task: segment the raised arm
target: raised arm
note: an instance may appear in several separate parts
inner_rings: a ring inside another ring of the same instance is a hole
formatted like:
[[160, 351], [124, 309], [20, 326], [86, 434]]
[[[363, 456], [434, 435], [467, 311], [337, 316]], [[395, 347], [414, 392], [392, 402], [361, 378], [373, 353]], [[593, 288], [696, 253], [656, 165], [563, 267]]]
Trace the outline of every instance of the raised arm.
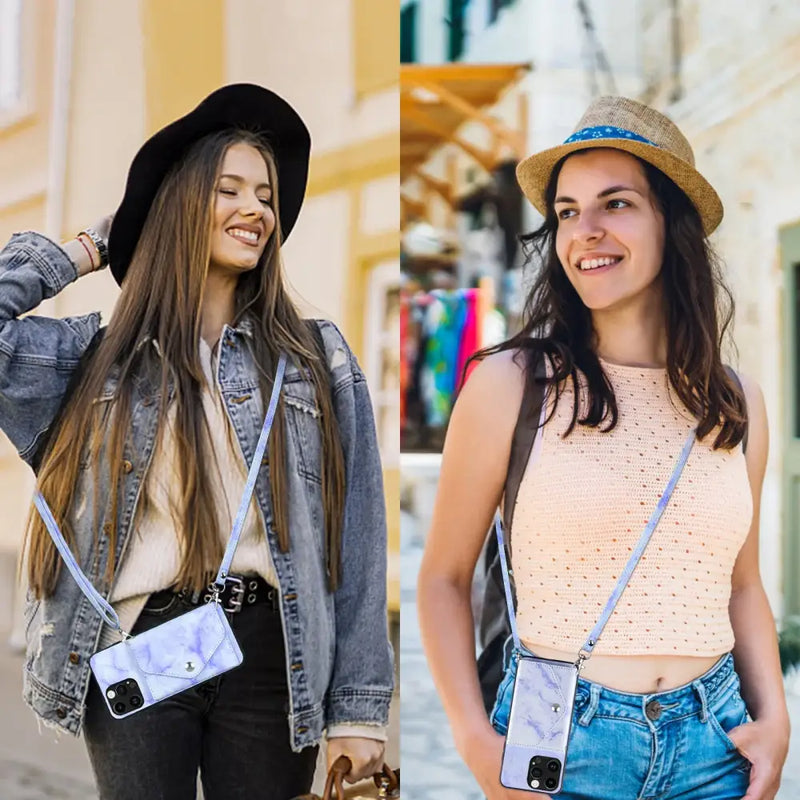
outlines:
[[22, 316], [39, 306], [41, 302], [54, 296], [70, 283], [99, 266], [99, 256], [91, 240], [84, 235], [60, 246], [40, 234], [28, 232], [16, 234], [0, 252], [0, 426], [12, 442], [23, 459], [30, 464], [42, 439], [58, 410], [71, 375], [100, 325], [99, 312], [79, 317], [55, 319], [34, 315]]

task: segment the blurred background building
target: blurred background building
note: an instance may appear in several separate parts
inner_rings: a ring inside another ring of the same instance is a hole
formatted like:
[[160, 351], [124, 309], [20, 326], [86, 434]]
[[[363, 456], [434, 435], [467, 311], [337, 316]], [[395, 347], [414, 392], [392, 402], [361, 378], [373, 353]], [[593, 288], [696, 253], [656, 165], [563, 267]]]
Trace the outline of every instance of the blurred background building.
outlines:
[[[493, 342], [502, 330], [513, 332], [530, 279], [515, 237], [537, 226], [541, 218], [515, 187], [514, 168], [520, 157], [559, 143], [570, 134], [592, 97], [619, 93], [645, 102], [670, 115], [692, 143], [698, 167], [716, 188], [725, 204], [725, 218], [712, 240], [725, 264], [725, 276], [737, 302], [733, 337], [738, 353], [727, 353], [727, 360], [760, 383], [766, 399], [771, 445], [761, 507], [761, 567], [766, 589], [779, 625], [800, 614], [800, 180], [800, 5], [790, 0], [761, 3], [730, 0], [401, 0], [401, 265], [404, 283], [401, 364], [401, 435], [404, 519], [403, 620], [412, 618], [416, 557], [428, 526], [443, 437], [459, 375], [441, 368], [442, 351], [456, 352], [462, 364], [465, 348]], [[430, 747], [431, 727], [445, 728], [443, 717], [425, 724], [404, 702], [404, 754], [410, 759], [419, 733], [419, 753]], [[417, 682], [413, 687], [430, 720], [434, 703], [429, 687]], [[404, 693], [406, 656], [419, 646], [413, 630], [403, 625]], [[477, 302], [479, 337], [472, 333], [468, 302]], [[460, 772], [441, 773], [439, 791]], [[800, 774], [792, 789], [779, 797], [800, 796]], [[473, 797], [474, 785], [461, 787], [462, 797]], [[796, 735], [793, 756], [800, 763]]]
[[[206, 95], [223, 84], [245, 81], [265, 85], [288, 99], [305, 120], [312, 134], [312, 157], [306, 203], [284, 253], [285, 271], [305, 314], [331, 318], [339, 324], [365, 370], [373, 397], [382, 451], [390, 534], [390, 597], [395, 623], [399, 606], [398, 559], [399, 423], [398, 372], [399, 358], [399, 204], [398, 7], [390, 0], [339, 0], [327, 4], [309, 0], [129, 0], [123, 3], [83, 0], [0, 0], [0, 238], [4, 243], [14, 231], [33, 229], [64, 240], [118, 206], [131, 160], [147, 136], [192, 108]], [[0, 596], [0, 630], [11, 628], [13, 576], [33, 484], [32, 475], [0, 433]], [[42, 306], [38, 313], [63, 317], [101, 309], [106, 322], [112, 313], [118, 289], [108, 271], [85, 278]], [[10, 668], [3, 694], [18, 696], [20, 663]], [[0, 749], [19, 746], [20, 729], [14, 723]], [[28, 751], [34, 762], [41, 757], [35, 735]], [[16, 798], [1, 781], [0, 797]]]

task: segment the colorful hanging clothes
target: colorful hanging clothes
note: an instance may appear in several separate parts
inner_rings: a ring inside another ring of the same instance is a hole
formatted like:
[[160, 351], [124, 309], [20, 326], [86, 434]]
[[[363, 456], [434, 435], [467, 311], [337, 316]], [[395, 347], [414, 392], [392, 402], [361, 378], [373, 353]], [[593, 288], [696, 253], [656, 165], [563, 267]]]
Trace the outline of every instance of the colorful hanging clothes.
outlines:
[[[476, 352], [479, 347], [478, 300], [478, 292], [474, 289], [465, 290], [464, 305], [465, 309], [464, 316], [464, 323], [461, 331], [456, 374], [456, 389], [460, 389], [465, 367], [469, 358]], [[477, 365], [477, 362], [471, 362], [465, 379]]]
[[399, 370], [400, 410], [400, 420], [401, 428], [405, 427], [407, 407], [407, 393], [410, 381], [410, 349], [415, 346], [409, 342], [409, 316], [408, 299], [401, 294], [400, 313], [400, 366]]
[[432, 427], [442, 427], [447, 424], [451, 411], [456, 382], [456, 371], [461, 330], [466, 310], [463, 296], [459, 293], [444, 293], [434, 292], [427, 311], [424, 325], [428, 338], [424, 359], [423, 384], [423, 393], [426, 409], [426, 424]]

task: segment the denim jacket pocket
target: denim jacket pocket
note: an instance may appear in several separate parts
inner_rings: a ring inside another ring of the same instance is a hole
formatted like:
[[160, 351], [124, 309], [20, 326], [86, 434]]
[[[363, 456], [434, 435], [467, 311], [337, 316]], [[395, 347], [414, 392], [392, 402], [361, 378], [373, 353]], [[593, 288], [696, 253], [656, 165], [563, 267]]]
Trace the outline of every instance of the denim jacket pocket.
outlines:
[[30, 593], [26, 599], [23, 615], [24, 627], [26, 641], [29, 641], [31, 628], [41, 608], [41, 600], [34, 598]]
[[307, 479], [317, 484], [321, 483], [321, 454], [320, 411], [314, 395], [313, 385], [298, 375], [298, 379], [285, 382], [284, 399], [286, 418], [290, 435], [296, 444], [300, 472]]

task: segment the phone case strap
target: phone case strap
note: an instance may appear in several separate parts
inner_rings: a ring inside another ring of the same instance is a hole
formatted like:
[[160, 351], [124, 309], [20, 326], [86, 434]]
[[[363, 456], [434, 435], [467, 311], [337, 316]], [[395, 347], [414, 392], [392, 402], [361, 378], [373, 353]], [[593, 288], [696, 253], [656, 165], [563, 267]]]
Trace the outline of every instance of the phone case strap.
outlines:
[[[248, 475], [239, 508], [221, 565], [214, 583], [215, 595], [225, 588], [225, 582], [240, 537], [259, 471], [261, 467], [269, 436], [276, 412], [286, 366], [286, 355], [282, 353], [279, 359], [267, 412]], [[55, 545], [76, 582], [106, 624], [126, 635], [123, 630], [118, 616], [108, 601], [99, 594], [78, 564], [61, 532], [43, 495], [37, 490], [34, 494], [33, 501]]]
[[[666, 508], [684, 468], [696, 439], [696, 432], [693, 428], [689, 433], [668, 484], [639, 539], [601, 615], [580, 651], [577, 664], [580, 666], [589, 658], [630, 579]], [[495, 515], [494, 525], [497, 538], [510, 625], [515, 648], [520, 651], [521, 645], [518, 633], [510, 582], [506, 551], [501, 520], [498, 511]]]

